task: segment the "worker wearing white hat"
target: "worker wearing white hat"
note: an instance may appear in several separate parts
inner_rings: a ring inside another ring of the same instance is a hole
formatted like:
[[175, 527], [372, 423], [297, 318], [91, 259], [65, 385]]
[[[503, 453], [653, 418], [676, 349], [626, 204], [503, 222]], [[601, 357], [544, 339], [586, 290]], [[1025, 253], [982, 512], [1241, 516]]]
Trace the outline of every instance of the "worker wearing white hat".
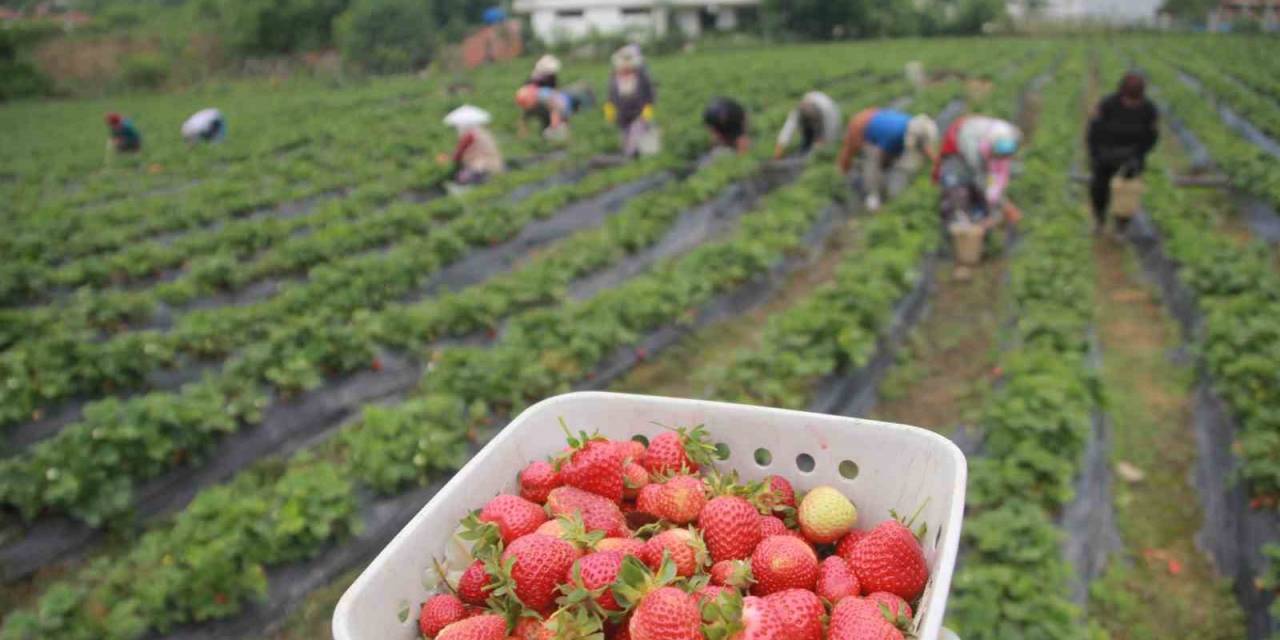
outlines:
[[491, 121], [491, 117], [486, 111], [470, 105], [464, 105], [449, 113], [444, 120], [445, 124], [456, 129], [460, 138], [452, 156], [454, 168], [453, 181], [461, 185], [480, 184], [493, 175], [505, 171], [505, 165], [497, 142], [487, 126]]
[[188, 144], [194, 144], [198, 142], [218, 142], [225, 138], [227, 128], [225, 118], [217, 108], [207, 108], [199, 111], [188, 118], [181, 126], [181, 135]]

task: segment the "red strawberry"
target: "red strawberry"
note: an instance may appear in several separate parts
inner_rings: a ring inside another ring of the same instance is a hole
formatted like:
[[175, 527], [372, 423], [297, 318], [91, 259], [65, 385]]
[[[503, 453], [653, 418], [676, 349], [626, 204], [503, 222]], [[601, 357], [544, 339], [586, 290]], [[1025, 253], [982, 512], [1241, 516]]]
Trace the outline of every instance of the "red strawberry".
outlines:
[[633, 440], [614, 441], [619, 449], [624, 460], [630, 462], [641, 463], [644, 457], [646, 450], [645, 445], [640, 442]]
[[547, 628], [545, 623], [542, 619], [530, 617], [521, 617], [516, 623], [513, 632], [513, 636], [519, 640], [552, 640], [554, 637], [553, 633]]
[[815, 591], [817, 595], [831, 603], [835, 603], [847, 596], [856, 596], [860, 594], [860, 588], [856, 577], [852, 572], [844, 559], [837, 556], [832, 556], [823, 560], [819, 566]]
[[639, 464], [634, 462], [628, 462], [624, 464], [623, 471], [624, 488], [623, 491], [625, 499], [635, 499], [640, 491], [650, 483], [649, 475], [646, 469]]
[[563, 583], [568, 571], [580, 554], [572, 544], [557, 538], [540, 534], [532, 534], [513, 541], [502, 554], [503, 565], [515, 560], [510, 569], [509, 585], [504, 585], [498, 590], [514, 594], [526, 608], [544, 614], [554, 609], [559, 586]]
[[495, 523], [498, 527], [504, 544], [509, 544], [516, 539], [535, 531], [547, 520], [547, 515], [541, 506], [518, 496], [506, 494], [502, 494], [491, 499], [480, 512], [479, 518], [481, 522]]
[[777, 535], [789, 535], [791, 532], [780, 518], [773, 516], [762, 516], [760, 518], [760, 526], [762, 538]]
[[419, 619], [419, 628], [422, 634], [432, 639], [445, 627], [466, 617], [465, 605], [456, 596], [449, 594], [438, 594], [428, 599], [422, 606]]
[[570, 443], [574, 447], [567, 460], [562, 460], [559, 469], [560, 477], [565, 485], [575, 487], [604, 497], [616, 503], [621, 503], [623, 496], [623, 477], [622, 473], [623, 459], [620, 449], [613, 442], [600, 439], [583, 438], [582, 440], [571, 438]]
[[751, 572], [756, 582], [752, 588], [752, 594], [765, 595], [786, 589], [793, 588], [812, 590], [816, 583], [818, 564], [816, 555], [811, 547], [803, 541], [791, 536], [773, 536], [762, 540], [751, 555]]
[[663, 432], [651, 440], [642, 463], [651, 473], [665, 474], [670, 473], [697, 473], [703, 465], [710, 464], [716, 451], [715, 445], [710, 442], [708, 433], [699, 425], [691, 430], [681, 429]]
[[866, 596], [866, 599], [877, 602], [886, 606], [891, 614], [895, 616], [900, 616], [909, 621], [913, 616], [913, 612], [909, 604], [900, 597], [894, 594], [886, 592], [875, 592]]
[[636, 503], [636, 510], [656, 517], [661, 517], [659, 511], [659, 495], [661, 491], [662, 484], [649, 484], [640, 489], [637, 494]]
[[617, 504], [598, 495], [570, 486], [563, 486], [552, 490], [548, 496], [546, 507], [553, 516], [569, 516], [577, 513], [582, 519], [587, 531], [603, 531], [607, 537], [624, 537], [628, 534], [625, 518]]
[[713, 561], [748, 558], [762, 539], [760, 517], [755, 508], [746, 499], [735, 496], [720, 496], [709, 501], [703, 508], [698, 520], [698, 525], [702, 532]]
[[823, 625], [822, 620], [826, 611], [819, 597], [810, 591], [801, 589], [786, 589], [764, 597], [765, 602], [777, 612], [789, 632], [786, 636], [788, 640], [823, 640]]
[[448, 625], [436, 636], [436, 640], [505, 640], [507, 628], [505, 619], [497, 615], [487, 614], [461, 620]]
[[665, 555], [669, 556], [676, 568], [676, 575], [683, 577], [691, 577], [706, 564], [706, 551], [702, 541], [689, 529], [671, 529], [658, 534], [645, 543], [638, 556], [651, 570], [658, 571]]
[[877, 602], [859, 597], [847, 597], [837, 603], [831, 614], [828, 639], [833, 640], [905, 640], [904, 635], [884, 614]]
[[748, 562], [741, 560], [723, 560], [713, 564], [709, 572], [710, 581], [712, 585], [724, 586], [742, 589], [749, 587], [751, 580], [750, 566]]
[[550, 463], [543, 461], [536, 461], [529, 464], [519, 475], [520, 495], [527, 500], [540, 504], [544, 504], [551, 490], [562, 485], [562, 480], [559, 474]]
[[694, 476], [683, 475], [672, 478], [663, 484], [657, 496], [658, 516], [680, 526], [695, 521], [707, 502], [705, 486], [700, 478]]
[[694, 597], [675, 587], [661, 587], [649, 593], [642, 598], [632, 612], [628, 628], [631, 640], [703, 640], [701, 611]]
[[781, 476], [777, 475], [771, 475], [766, 478], [768, 488], [769, 498], [765, 500], [766, 506], [775, 507], [786, 507], [795, 508], [797, 503], [794, 489], [789, 481]]
[[638, 556], [640, 549], [644, 547], [646, 541], [635, 538], [618, 538], [605, 538], [599, 541], [595, 547], [595, 551], [617, 551], [626, 556], [630, 555], [634, 556]]
[[621, 610], [610, 588], [617, 579], [625, 556], [619, 551], [604, 551], [589, 554], [578, 559], [572, 567], [566, 580], [588, 591], [602, 590], [594, 599], [606, 611]]
[[853, 548], [861, 538], [865, 536], [866, 532], [857, 529], [853, 529], [838, 541], [835, 551], [836, 554], [848, 562], [851, 560]]
[[465, 570], [458, 580], [457, 591], [459, 598], [466, 604], [477, 606], [484, 606], [490, 594], [490, 577], [482, 560], [476, 560]]
[[754, 596], [742, 597], [735, 591], [724, 591], [712, 604], [705, 607], [706, 633], [707, 637], [729, 640], [789, 640], [794, 637], [792, 630], [787, 628], [785, 621], [780, 611], [763, 598]]
[[869, 593], [883, 591], [894, 594], [909, 602], [914, 600], [923, 592], [929, 577], [928, 568], [921, 547], [912, 531], [898, 520], [887, 520], [879, 524], [854, 545], [849, 562], [851, 568], [855, 574], [863, 591]]

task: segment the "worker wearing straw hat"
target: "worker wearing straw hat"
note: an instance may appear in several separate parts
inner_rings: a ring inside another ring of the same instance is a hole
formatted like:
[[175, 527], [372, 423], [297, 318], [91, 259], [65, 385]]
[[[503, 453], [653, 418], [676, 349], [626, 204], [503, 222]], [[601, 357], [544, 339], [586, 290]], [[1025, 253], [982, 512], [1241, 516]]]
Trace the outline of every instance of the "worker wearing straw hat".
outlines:
[[452, 156], [454, 169], [452, 177], [453, 181], [460, 185], [470, 185], [482, 183], [493, 175], [504, 171], [505, 165], [497, 143], [487, 126], [491, 120], [490, 114], [483, 110], [470, 105], [464, 105], [448, 114], [444, 120], [445, 124], [452, 127], [457, 131], [459, 138]]
[[658, 151], [657, 131], [652, 123], [656, 96], [641, 50], [637, 45], [631, 44], [619, 49], [612, 57], [613, 70], [610, 77], [608, 102], [604, 104], [604, 113], [607, 120], [616, 124], [621, 132], [623, 149], [626, 156], [650, 155]]

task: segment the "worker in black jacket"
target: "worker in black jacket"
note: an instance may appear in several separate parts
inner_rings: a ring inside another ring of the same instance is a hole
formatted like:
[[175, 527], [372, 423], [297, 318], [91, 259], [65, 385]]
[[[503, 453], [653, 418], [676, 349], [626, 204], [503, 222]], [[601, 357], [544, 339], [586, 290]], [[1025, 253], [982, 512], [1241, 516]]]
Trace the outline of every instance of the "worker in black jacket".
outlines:
[[1127, 178], [1137, 177], [1145, 169], [1145, 158], [1155, 145], [1158, 138], [1158, 112], [1154, 104], [1145, 97], [1145, 80], [1139, 73], [1129, 72], [1121, 80], [1118, 91], [1104, 98], [1095, 108], [1088, 127], [1087, 142], [1092, 164], [1091, 198], [1095, 220], [1095, 230], [1100, 231], [1105, 224], [1111, 193], [1111, 181], [1117, 173]]

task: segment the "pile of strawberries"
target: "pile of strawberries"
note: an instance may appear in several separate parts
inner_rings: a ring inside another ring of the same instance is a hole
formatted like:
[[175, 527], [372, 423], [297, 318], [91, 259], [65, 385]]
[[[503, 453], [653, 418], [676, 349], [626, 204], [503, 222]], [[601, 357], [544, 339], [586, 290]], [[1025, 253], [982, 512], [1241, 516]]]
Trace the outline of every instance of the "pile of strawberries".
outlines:
[[454, 582], [422, 605], [418, 622], [423, 636], [436, 640], [886, 640], [908, 638], [913, 611], [930, 577], [922, 549], [909, 524], [890, 519], [867, 531], [857, 529], [855, 504], [831, 486], [818, 487], [799, 498], [786, 478], [774, 475], [759, 483], [739, 483], [736, 474], [722, 474], [711, 469], [716, 450], [701, 427], [666, 431], [648, 443], [609, 440], [583, 433], [568, 436], [569, 447], [552, 461], [535, 461], [519, 472], [520, 495], [497, 495], [463, 522], [461, 537], [470, 543], [475, 560]]

